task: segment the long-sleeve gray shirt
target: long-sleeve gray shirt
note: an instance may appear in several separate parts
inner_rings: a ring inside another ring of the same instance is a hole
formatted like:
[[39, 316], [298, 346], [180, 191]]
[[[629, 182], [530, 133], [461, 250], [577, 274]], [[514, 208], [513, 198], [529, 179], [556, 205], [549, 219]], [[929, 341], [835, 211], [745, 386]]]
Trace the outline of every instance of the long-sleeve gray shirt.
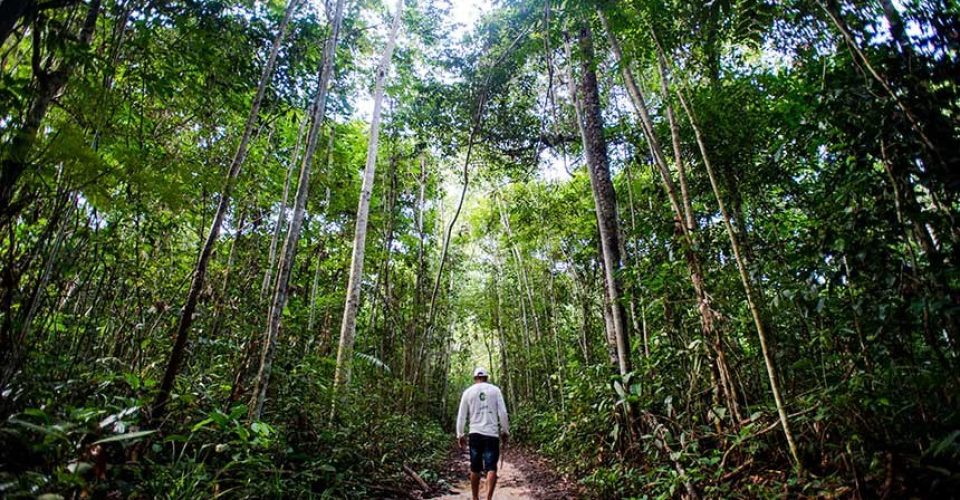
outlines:
[[469, 432], [498, 438], [501, 434], [509, 434], [509, 420], [504, 400], [500, 390], [497, 386], [484, 382], [473, 385], [464, 391], [461, 400], [456, 425], [457, 438], [464, 436], [464, 425], [469, 420]]

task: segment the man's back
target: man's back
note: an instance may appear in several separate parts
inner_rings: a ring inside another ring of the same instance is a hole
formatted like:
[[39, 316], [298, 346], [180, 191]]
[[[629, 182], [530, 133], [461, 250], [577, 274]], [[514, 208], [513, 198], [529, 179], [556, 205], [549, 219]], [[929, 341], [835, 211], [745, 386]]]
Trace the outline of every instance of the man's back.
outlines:
[[462, 436], [464, 432], [464, 424], [469, 422], [469, 430], [471, 434], [479, 434], [494, 437], [499, 437], [501, 433], [505, 434], [509, 433], [509, 424], [506, 409], [500, 389], [495, 385], [485, 382], [474, 384], [464, 391], [461, 400], [457, 421], [457, 435]]

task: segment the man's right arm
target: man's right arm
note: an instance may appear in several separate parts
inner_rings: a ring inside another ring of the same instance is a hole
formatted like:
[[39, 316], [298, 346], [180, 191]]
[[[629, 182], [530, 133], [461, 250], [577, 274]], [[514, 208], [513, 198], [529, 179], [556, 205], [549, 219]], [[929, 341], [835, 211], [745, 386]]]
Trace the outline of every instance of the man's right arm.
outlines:
[[464, 429], [468, 412], [468, 404], [465, 390], [461, 398], [458, 414], [456, 422], [456, 433], [458, 439], [462, 438], [464, 434]]

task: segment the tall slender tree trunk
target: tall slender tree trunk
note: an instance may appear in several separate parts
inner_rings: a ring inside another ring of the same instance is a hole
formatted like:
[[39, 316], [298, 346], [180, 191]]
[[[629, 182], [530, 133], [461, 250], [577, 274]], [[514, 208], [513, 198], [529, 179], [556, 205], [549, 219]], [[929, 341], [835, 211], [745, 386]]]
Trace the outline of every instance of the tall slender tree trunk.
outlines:
[[[431, 334], [430, 328], [428, 323], [432, 323], [432, 319], [435, 314], [435, 300], [442, 276], [442, 265], [438, 271], [431, 296], [431, 303], [427, 304], [426, 319], [425, 325], [418, 325], [422, 332], [418, 337], [418, 342], [416, 347], [415, 366], [411, 383], [415, 387], [419, 386], [426, 376]], [[438, 235], [446, 241], [445, 234], [444, 205], [444, 198], [439, 194], [435, 200], [437, 204], [436, 217], [436, 224]], [[464, 170], [464, 186], [461, 191], [461, 201], [465, 196], [469, 170]], [[444, 263], [445, 255], [441, 246], [441, 253], [440, 264]], [[471, 150], [468, 142], [468, 157]]]
[[[635, 298], [631, 298], [631, 312], [634, 324], [634, 328], [640, 330], [642, 338], [643, 355], [649, 357], [650, 355], [649, 340], [646, 322], [645, 307], [642, 298], [639, 307], [640, 311], [639, 320], [636, 310]], [[631, 233], [637, 235], [636, 212], [633, 193], [633, 179], [630, 165], [625, 165], [624, 170], [627, 180], [628, 205], [630, 216]], [[636, 241], [634, 250], [633, 257], [635, 265], [638, 258], [638, 251], [639, 241]], [[639, 321], [639, 328], [636, 327]], [[628, 255], [625, 251], [624, 256]]]
[[260, 297], [262, 301], [269, 290], [273, 269], [276, 261], [276, 253], [277, 245], [286, 223], [286, 216], [289, 191], [294, 170], [298, 157], [307, 117], [299, 123], [295, 146], [293, 154], [290, 159], [285, 178], [280, 207], [275, 228], [271, 240], [268, 255], [268, 262], [264, 272], [264, 278], [261, 287]]
[[677, 172], [684, 212], [684, 218], [688, 231], [694, 232], [697, 228], [687, 182], [686, 169], [682, 153], [679, 127], [669, 97], [668, 85], [669, 75], [662, 52], [658, 51], [658, 64], [661, 92], [671, 134], [671, 142], [673, 150], [675, 165]]
[[[382, 286], [381, 296], [382, 300], [382, 321], [385, 326], [381, 336], [380, 355], [382, 360], [387, 362], [388, 353], [392, 353], [395, 340], [395, 329], [387, 327], [390, 325], [393, 302], [391, 284], [391, 261], [394, 238], [395, 212], [397, 197], [397, 177], [396, 173], [398, 160], [395, 152], [390, 155], [388, 172], [384, 179], [386, 187], [386, 201], [383, 205], [385, 224], [383, 243], [384, 257], [378, 277], [378, 280]], [[376, 308], [374, 308], [370, 325], [371, 329], [376, 329]]]
[[[642, 331], [638, 322], [638, 317], [636, 304], [638, 292], [633, 282], [628, 282], [624, 285], [631, 331], [634, 332]], [[635, 267], [634, 255], [628, 252], [626, 244], [627, 240], [625, 224], [618, 224], [618, 242], [623, 265], [626, 268]], [[631, 226], [635, 231], [635, 218], [633, 212], [633, 202], [632, 189], [630, 185], [632, 179], [628, 174], [627, 179], [627, 191], [628, 195], [627, 206], [627, 210], [630, 216]], [[642, 352], [646, 354], [645, 334], [642, 338], [644, 348]], [[630, 170], [625, 160], [624, 171]], [[626, 217], [621, 216], [621, 220]]]
[[359, 306], [360, 288], [363, 272], [365, 250], [370, 204], [374, 183], [379, 141], [379, 130], [385, 82], [388, 73], [403, 10], [403, 0], [398, 0], [396, 6], [389, 37], [381, 57], [375, 86], [373, 116], [372, 114], [366, 161], [358, 208], [350, 271], [341, 328], [334, 382], [334, 401], [332, 407], [332, 416], [335, 416], [339, 394], [350, 381], [356, 329], [356, 317]]
[[285, 240], [275, 284], [260, 356], [260, 363], [248, 412], [249, 420], [260, 420], [267, 391], [280, 327], [282, 312], [287, 300], [289, 282], [303, 223], [309, 190], [310, 173], [324, 116], [329, 85], [333, 72], [335, 55], [341, 27], [345, 0], [337, 0], [331, 22], [331, 33], [324, 45], [323, 61], [318, 89], [312, 108], [311, 123], [305, 153], [301, 164], [294, 206], [294, 210]]
[[578, 34], [581, 62], [581, 74], [577, 97], [578, 123], [584, 148], [596, 210], [599, 229], [605, 285], [609, 300], [611, 317], [617, 348], [618, 365], [621, 376], [631, 372], [628, 322], [622, 302], [622, 288], [618, 274], [621, 264], [616, 196], [610, 175], [595, 66], [594, 52], [591, 29], [583, 23]]
[[660, 173], [664, 188], [674, 213], [678, 234], [683, 244], [685, 257], [691, 281], [697, 301], [701, 320], [701, 329], [705, 340], [710, 342], [714, 355], [712, 359], [712, 379], [716, 385], [715, 398], [718, 404], [721, 393], [730, 414], [732, 424], [736, 427], [741, 419], [732, 373], [727, 360], [723, 337], [717, 324], [717, 315], [712, 306], [712, 301], [707, 291], [703, 267], [697, 252], [696, 225], [687, 225], [692, 218], [688, 199], [682, 202], [677, 193], [677, 188], [673, 180], [662, 149], [656, 135], [646, 102], [627, 61], [623, 57], [619, 43], [611, 30], [603, 12], [598, 12], [603, 24], [613, 53], [620, 66], [622, 75], [632, 103], [640, 118], [643, 131], [649, 145], [654, 162]]
[[[425, 260], [425, 242], [424, 217], [427, 182], [428, 178], [425, 153], [421, 152], [419, 160], [418, 192], [415, 216], [415, 221], [417, 233], [417, 269], [413, 294], [414, 301], [412, 305], [413, 310], [408, 325], [407, 341], [404, 346], [404, 361], [405, 373], [416, 373], [418, 367], [416, 356], [419, 351], [417, 347], [419, 340], [417, 334], [420, 330], [420, 324], [422, 320], [423, 308], [422, 304], [424, 280], [426, 271]], [[405, 403], [413, 399], [411, 393], [405, 399]]]
[[501, 282], [502, 283], [499, 265], [499, 257], [495, 256], [494, 274], [493, 283], [496, 296], [495, 319], [501, 358], [501, 377], [502, 383], [510, 396], [511, 403], [517, 404], [515, 383], [510, 373], [512, 365], [509, 361], [508, 352], [506, 348], [506, 330], [503, 323], [503, 303]]
[[186, 350], [188, 334], [193, 321], [199, 297], [203, 287], [209, 262], [231, 200], [232, 192], [247, 154], [249, 142], [257, 121], [262, 100], [271, 79], [279, 49], [287, 35], [290, 19], [300, 0], [289, 0], [284, 16], [278, 28], [278, 32], [273, 41], [269, 56], [260, 76], [257, 90], [251, 105], [240, 141], [231, 162], [214, 218], [194, 269], [191, 283], [183, 309], [177, 323], [175, 341], [168, 360], [166, 370], [152, 408], [152, 419], [159, 419], [163, 414]]
[[316, 300], [318, 289], [320, 271], [322, 262], [320, 253], [318, 250], [314, 265], [314, 271], [311, 285], [309, 302], [308, 325], [307, 331], [309, 335], [314, 335], [313, 331], [315, 323], [316, 304]]
[[506, 336], [502, 322], [502, 299], [499, 273], [495, 268], [494, 284], [495, 300], [496, 298], [495, 320], [498, 338], [500, 352], [501, 370], [500, 376], [502, 383], [510, 397], [511, 403], [516, 403], [516, 399], [514, 385], [509, 373], [510, 365], [508, 359], [508, 354], [506, 348]]
[[[313, 329], [316, 311], [316, 296], [318, 288], [318, 282], [320, 270], [320, 265], [321, 256], [318, 249], [317, 263], [315, 263], [315, 270], [311, 290], [309, 308], [308, 331], [311, 336], [314, 335]], [[333, 164], [333, 159], [335, 128], [331, 126], [326, 151], [326, 167], [327, 171], [331, 171]], [[329, 187], [327, 187], [323, 209], [329, 211], [330, 196], [331, 194]], [[322, 329], [325, 332], [329, 331], [325, 322]], [[321, 341], [316, 345], [321, 346], [325, 343], [322, 337]], [[323, 244], [321, 240], [318, 246]]]
[[765, 325], [761, 314], [759, 300], [755, 293], [748, 272], [748, 264], [740, 246], [736, 232], [732, 225], [730, 216], [723, 201], [700, 129], [691, 110], [682, 93], [678, 91], [677, 94], [694, 132], [704, 165], [731, 244], [748, 305], [758, 334], [766, 370], [782, 428], [788, 445], [789, 451], [799, 471], [803, 471], [803, 465], [799, 457], [780, 389], [775, 365], [769, 344]]
[[533, 321], [535, 338], [539, 340], [542, 334], [538, 317], [535, 306], [532, 289], [530, 284], [528, 275], [519, 249], [514, 240], [512, 229], [510, 225], [509, 216], [499, 195], [496, 195], [496, 201], [500, 216], [501, 222], [506, 232], [511, 252], [517, 265], [518, 273], [527, 300], [530, 306], [530, 313]]
[[556, 320], [557, 311], [556, 308], [557, 300], [553, 273], [548, 274], [549, 279], [550, 309], [550, 329], [554, 339], [556, 369], [559, 397], [561, 409], [561, 415], [566, 415], [565, 398], [564, 396], [565, 382], [564, 372], [565, 366], [561, 352], [561, 342]]

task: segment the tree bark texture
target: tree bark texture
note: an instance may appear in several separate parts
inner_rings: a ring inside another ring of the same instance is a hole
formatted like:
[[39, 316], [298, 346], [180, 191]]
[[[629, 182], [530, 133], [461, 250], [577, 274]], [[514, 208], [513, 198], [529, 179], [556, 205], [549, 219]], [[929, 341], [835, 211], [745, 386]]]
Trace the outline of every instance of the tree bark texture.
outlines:
[[581, 133], [597, 215], [603, 261], [604, 280], [609, 298], [611, 315], [617, 346], [618, 367], [621, 375], [625, 375], [631, 371], [628, 322], [622, 302], [622, 288], [618, 274], [621, 266], [616, 196], [610, 174], [596, 73], [592, 36], [589, 26], [582, 25], [578, 35], [581, 60], [581, 72], [578, 90], [579, 107], [581, 111], [579, 119]]

